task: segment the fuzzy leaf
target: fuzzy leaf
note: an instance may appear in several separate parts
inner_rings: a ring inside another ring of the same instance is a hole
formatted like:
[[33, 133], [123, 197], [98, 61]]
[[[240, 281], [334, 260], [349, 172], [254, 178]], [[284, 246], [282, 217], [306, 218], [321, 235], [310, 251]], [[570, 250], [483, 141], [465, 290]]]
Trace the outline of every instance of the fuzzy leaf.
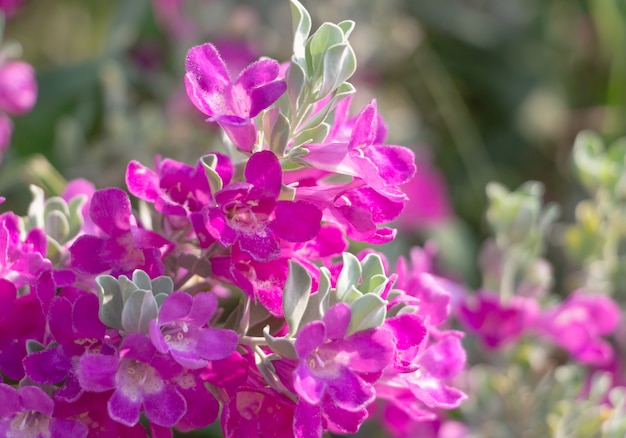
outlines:
[[150, 291], [152, 286], [150, 278], [147, 273], [142, 270], [135, 270], [132, 275], [132, 281], [137, 287], [139, 289]]
[[290, 335], [294, 335], [299, 325], [299, 323], [306, 309], [311, 292], [311, 278], [303, 266], [296, 262], [289, 260], [289, 272], [288, 277], [285, 283], [283, 295], [283, 311], [290, 330]]
[[263, 330], [263, 334], [267, 342], [269, 347], [276, 353], [284, 357], [292, 359], [296, 359], [297, 357], [294, 347], [294, 341], [290, 339], [286, 338], [277, 338], [272, 336], [269, 332], [269, 326], [266, 326]]
[[337, 298], [341, 301], [345, 301], [343, 298], [352, 286], [357, 286], [362, 274], [361, 266], [357, 257], [350, 253], [345, 252], [342, 254], [343, 260], [343, 266], [336, 283]]
[[98, 293], [100, 306], [99, 311], [99, 318], [106, 326], [119, 329], [122, 329], [121, 318], [124, 305], [123, 297], [119, 283], [115, 278], [109, 275], [100, 275], [95, 279], [100, 289]]
[[213, 194], [217, 192], [223, 188], [223, 182], [220, 175], [216, 171], [218, 163], [218, 159], [216, 155], [211, 153], [205, 155], [201, 157], [201, 162], [205, 170], [205, 172], [211, 191]]
[[347, 43], [342, 43], [329, 48], [324, 57], [322, 83], [319, 91], [318, 98], [323, 98], [352, 76], [356, 70], [356, 56], [351, 46]]
[[158, 308], [157, 303], [151, 291], [141, 290], [137, 290], [133, 292], [125, 303], [121, 319], [123, 329], [128, 333], [139, 333], [148, 334], [150, 321], [157, 319], [158, 313]]
[[311, 18], [308, 12], [301, 3], [296, 0], [291, 0], [292, 23], [293, 35], [293, 52], [295, 57], [300, 60], [304, 60], [305, 56], [305, 44], [311, 29]]
[[385, 319], [386, 313], [386, 302], [377, 295], [371, 294], [366, 294], [356, 299], [351, 305], [352, 316], [348, 330], [348, 334], [352, 334], [370, 328], [382, 325]]

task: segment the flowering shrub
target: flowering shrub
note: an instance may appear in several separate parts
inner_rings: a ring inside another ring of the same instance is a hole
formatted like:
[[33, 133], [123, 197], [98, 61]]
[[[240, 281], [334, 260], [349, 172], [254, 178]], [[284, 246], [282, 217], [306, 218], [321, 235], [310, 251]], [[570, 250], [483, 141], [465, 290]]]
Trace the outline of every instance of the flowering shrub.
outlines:
[[[3, 432], [8, 436], [51, 434], [55, 436], [132, 436], [142, 433], [141, 416], [152, 436], [171, 436], [173, 428], [187, 432], [213, 423], [219, 415], [225, 436], [321, 436], [325, 431], [354, 434], [370, 416], [377, 398], [392, 406], [411, 404], [410, 415], [419, 420], [437, 418], [437, 410], [457, 408], [466, 396], [448, 382], [464, 368], [465, 354], [460, 344], [461, 334], [444, 326], [450, 311], [449, 296], [434, 280], [420, 283], [419, 293], [402, 288], [381, 254], [373, 251], [356, 256], [347, 251], [347, 239], [379, 244], [393, 240], [397, 231], [384, 225], [398, 216], [408, 198], [397, 186], [409, 182], [415, 172], [414, 154], [407, 147], [385, 144], [385, 125], [373, 101], [352, 118], [348, 111], [353, 88], [347, 81], [356, 69], [355, 55], [348, 41], [354, 23], [324, 24], [312, 35], [309, 14], [294, 0], [294, 56], [285, 66], [268, 58], [252, 63], [233, 80], [215, 45], [207, 43], [188, 50], [185, 83], [191, 103], [222, 128], [233, 147], [230, 155], [208, 153], [192, 166], [170, 159], [157, 159], [153, 168], [132, 160], [126, 172], [127, 189], [151, 210], [144, 218], [135, 212], [128, 195], [118, 188], [75, 190], [66, 196], [48, 198], [36, 187], [28, 218], [3, 213], [2, 342], [0, 368], [5, 378], [1, 391], [16, 402], [1, 412]], [[421, 305], [425, 293], [442, 295], [440, 302]], [[19, 104], [7, 97], [7, 108]]]
[[[197, 116], [223, 134], [223, 151], [208, 151], [191, 164], [158, 155], [151, 164], [131, 159], [125, 171], [126, 190], [114, 187], [97, 189], [87, 180], [72, 180], [57, 197], [34, 185], [28, 213], [22, 217], [10, 211], [0, 215], [0, 433], [8, 437], [169, 437], [218, 424], [224, 437], [321, 437], [326, 434], [357, 434], [375, 420], [390, 437], [514, 436], [520, 429], [534, 436], [623, 436], [626, 431], [619, 282], [622, 271], [624, 142], [618, 141], [605, 151], [601, 138], [589, 132], [580, 133], [573, 150], [574, 171], [590, 195], [577, 206], [577, 222], [561, 230], [565, 250], [582, 267], [571, 293], [563, 299], [549, 293], [555, 276], [544, 252], [558, 216], [557, 205], [542, 203], [543, 185], [531, 181], [512, 191], [497, 183], [489, 183], [486, 218], [492, 232], [478, 259], [482, 282], [475, 293], [454, 274], [441, 270], [436, 246], [431, 241], [392, 262], [377, 246], [396, 240], [395, 222], [406, 231], [454, 220], [441, 178], [422, 155], [387, 141], [387, 126], [375, 100], [354, 109], [356, 55], [349, 41], [355, 22], [324, 23], [313, 31], [309, 12], [296, 0], [292, 0], [293, 54], [286, 63], [264, 57], [241, 68], [209, 42], [189, 48], [185, 61], [184, 88]], [[32, 68], [25, 63], [9, 60], [0, 66], [0, 110], [16, 116], [29, 111], [37, 98]], [[173, 34], [185, 34], [187, 17], [169, 15], [178, 2], [155, 1], [158, 18], [169, 23]]]

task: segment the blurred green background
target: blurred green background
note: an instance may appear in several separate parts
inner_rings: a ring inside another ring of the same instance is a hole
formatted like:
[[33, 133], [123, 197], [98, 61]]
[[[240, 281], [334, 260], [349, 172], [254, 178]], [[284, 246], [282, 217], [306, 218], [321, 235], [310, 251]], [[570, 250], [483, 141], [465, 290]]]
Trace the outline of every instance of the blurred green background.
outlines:
[[[486, 202], [484, 184], [494, 179], [514, 189], [529, 178], [545, 183], [547, 198], [563, 205], [563, 220], [569, 220], [582, 193], [570, 174], [569, 154], [576, 134], [583, 129], [594, 129], [609, 141], [626, 135], [626, 1], [615, 0], [302, 0], [317, 26], [324, 21], [354, 20], [358, 23], [351, 39], [359, 64], [353, 83], [359, 91], [353, 102], [354, 112], [374, 97], [389, 128], [389, 142], [427, 151], [436, 167], [443, 173], [457, 218], [441, 227], [430, 226], [404, 240], [413, 243], [432, 236], [440, 243], [444, 259], [471, 284], [477, 284], [475, 258], [478, 245], [488, 233], [483, 219]], [[219, 148], [219, 136], [186, 100], [183, 84], [185, 52], [192, 46], [209, 40], [226, 49], [234, 65], [243, 66], [261, 54], [288, 61], [291, 48], [290, 8], [287, 0], [164, 0], [100, 1], [66, 0], [45, 1], [25, 0], [20, 10], [7, 22], [4, 39], [17, 41], [23, 46], [23, 59], [35, 65], [39, 89], [38, 103], [32, 112], [15, 120], [14, 139], [0, 166], [0, 194], [8, 198], [0, 211], [14, 210], [23, 215], [30, 200], [27, 183], [41, 184], [52, 194], [59, 192], [67, 178], [86, 177], [99, 187], [123, 185], [126, 163], [133, 158], [149, 165], [157, 153], [191, 163], [208, 150]], [[405, 245], [389, 252], [405, 252]]]

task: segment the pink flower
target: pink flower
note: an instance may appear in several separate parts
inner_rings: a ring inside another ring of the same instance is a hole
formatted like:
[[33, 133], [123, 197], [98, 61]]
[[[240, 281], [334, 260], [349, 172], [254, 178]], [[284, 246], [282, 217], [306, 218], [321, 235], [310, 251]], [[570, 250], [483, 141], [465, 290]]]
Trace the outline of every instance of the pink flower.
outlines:
[[275, 102], [286, 90], [286, 82], [277, 79], [279, 72], [279, 65], [277, 61], [269, 59], [261, 60], [251, 64], [243, 70], [233, 83], [230, 77], [226, 65], [215, 47], [209, 43], [191, 48], [187, 56], [185, 82], [188, 95], [194, 105], [205, 114], [209, 116], [208, 121], [217, 122], [225, 131], [235, 146], [249, 153], [256, 142], [257, 130], [252, 118]]
[[478, 336], [486, 347], [492, 349], [499, 348], [518, 339], [529, 329], [538, 316], [539, 310], [539, 305], [534, 299], [515, 295], [508, 303], [502, 303], [498, 294], [487, 291], [480, 291], [460, 305], [457, 316], [461, 323]]
[[617, 327], [620, 316], [619, 307], [610, 297], [597, 294], [585, 294], [581, 289], [570, 295], [566, 301], [545, 311], [539, 319], [536, 331], [569, 352], [574, 358], [580, 362], [599, 366], [604, 365], [611, 361], [614, 354], [612, 346], [600, 336], [611, 334]]
[[37, 96], [37, 84], [35, 80], [34, 71], [33, 67], [28, 63], [21, 61], [11, 61], [0, 66], [0, 109], [14, 115], [21, 115], [30, 111], [35, 104]]

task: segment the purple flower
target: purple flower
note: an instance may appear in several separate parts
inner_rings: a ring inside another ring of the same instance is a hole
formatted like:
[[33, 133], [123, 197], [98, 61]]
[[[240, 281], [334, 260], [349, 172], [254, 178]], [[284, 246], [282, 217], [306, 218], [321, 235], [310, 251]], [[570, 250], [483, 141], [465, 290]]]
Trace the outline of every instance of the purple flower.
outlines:
[[93, 194], [90, 210], [91, 219], [103, 232], [105, 236], [87, 235], [82, 235], [73, 243], [69, 250], [72, 258], [72, 266], [76, 271], [87, 274], [97, 274], [109, 271], [114, 276], [131, 273], [136, 269], [142, 269], [154, 277], [162, 274], [163, 268], [161, 258], [161, 251], [166, 251], [171, 243], [163, 237], [152, 231], [146, 230], [137, 226], [131, 212], [131, 205], [127, 194], [118, 188], [109, 188], [97, 191]]
[[102, 392], [115, 389], [107, 403], [109, 416], [114, 420], [124, 425], [131, 427], [138, 423], [142, 410], [151, 422], [164, 427], [173, 427], [182, 419], [187, 409], [187, 402], [171, 379], [181, 374], [182, 368], [168, 357], [158, 353], [147, 336], [136, 333], [125, 337], [120, 348], [119, 356], [89, 353], [82, 356], [77, 367], [77, 375], [80, 384], [84, 391]]
[[267, 59], [258, 61], [245, 68], [234, 82], [232, 82], [225, 64], [215, 47], [209, 43], [191, 48], [187, 55], [185, 83], [188, 95], [194, 105], [205, 114], [209, 116], [208, 121], [215, 121], [223, 128], [233, 143], [242, 150], [250, 152], [256, 142], [257, 130], [252, 118], [275, 102], [286, 90], [286, 82], [277, 79], [279, 72], [279, 64], [275, 60]]
[[193, 296], [183, 292], [174, 292], [165, 299], [160, 309], [158, 321], [154, 320], [150, 322], [150, 335], [152, 342], [158, 351], [164, 354], [169, 352], [174, 360], [187, 369], [197, 369], [205, 367], [209, 361], [223, 359], [230, 355], [235, 349], [238, 343], [238, 335], [232, 330], [205, 327], [207, 323], [214, 313], [217, 307], [217, 300], [214, 294], [208, 293], [199, 293]]
[[299, 362], [293, 373], [293, 386], [300, 399], [296, 409], [294, 431], [309, 436], [321, 427], [322, 416], [332, 431], [353, 432], [367, 416], [367, 406], [375, 400], [375, 392], [371, 380], [373, 376], [379, 375], [392, 359], [394, 354], [394, 337], [388, 329], [377, 327], [358, 332], [347, 336], [346, 332], [351, 318], [351, 309], [346, 303], [338, 303], [329, 309], [322, 320], [309, 323], [299, 333], [295, 343], [295, 349]]
[[515, 296], [507, 303], [503, 303], [497, 294], [486, 291], [480, 291], [462, 303], [459, 307], [457, 316], [461, 323], [471, 331], [476, 333], [486, 347], [492, 349], [499, 348], [518, 339], [532, 324], [538, 315], [539, 309], [538, 303], [534, 299], [519, 296]]
[[72, 420], [53, 417], [54, 402], [41, 388], [33, 386], [25, 386], [17, 389], [0, 382], [0, 435], [7, 437], [49, 437], [53, 438], [74, 437], [80, 438], [88, 436], [88, 429], [86, 425]]
[[609, 343], [601, 338], [601, 336], [611, 334], [617, 327], [620, 316], [619, 306], [609, 297], [597, 294], [585, 294], [581, 289], [570, 295], [565, 302], [545, 311], [541, 316], [535, 329], [539, 333], [566, 350], [579, 362], [600, 366], [605, 365], [612, 360], [614, 354], [613, 349]]
[[322, 213], [315, 205], [305, 201], [288, 201], [278, 200], [282, 182], [282, 170], [278, 159], [271, 151], [262, 151], [251, 155], [245, 169], [246, 182], [235, 182], [214, 194], [217, 207], [206, 207], [204, 211], [206, 226], [209, 232], [221, 245], [228, 247], [236, 243], [255, 260], [263, 262], [277, 258], [280, 253], [279, 238], [292, 242], [305, 242], [315, 237], [320, 228]]

